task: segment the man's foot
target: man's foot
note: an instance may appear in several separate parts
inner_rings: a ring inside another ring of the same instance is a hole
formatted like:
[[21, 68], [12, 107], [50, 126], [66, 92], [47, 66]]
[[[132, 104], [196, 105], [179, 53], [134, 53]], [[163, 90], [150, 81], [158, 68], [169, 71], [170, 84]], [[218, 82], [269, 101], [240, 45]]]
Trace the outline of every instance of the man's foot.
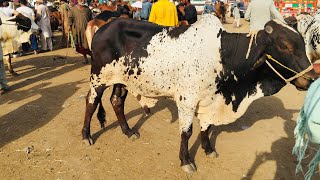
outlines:
[[34, 50], [34, 53], [35, 55], [39, 53], [37, 50]]
[[4, 88], [3, 87], [0, 91], [0, 95], [2, 95], [8, 92], [9, 90], [10, 92], [10, 88], [8, 87]]

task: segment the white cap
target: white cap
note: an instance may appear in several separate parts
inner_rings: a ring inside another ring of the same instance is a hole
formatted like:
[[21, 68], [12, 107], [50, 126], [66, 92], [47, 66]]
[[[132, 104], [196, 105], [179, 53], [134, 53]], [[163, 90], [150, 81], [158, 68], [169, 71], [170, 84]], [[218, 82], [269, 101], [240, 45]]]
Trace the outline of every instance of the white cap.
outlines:
[[130, 6], [137, 8], [142, 8], [142, 2], [141, 1], [137, 1]]

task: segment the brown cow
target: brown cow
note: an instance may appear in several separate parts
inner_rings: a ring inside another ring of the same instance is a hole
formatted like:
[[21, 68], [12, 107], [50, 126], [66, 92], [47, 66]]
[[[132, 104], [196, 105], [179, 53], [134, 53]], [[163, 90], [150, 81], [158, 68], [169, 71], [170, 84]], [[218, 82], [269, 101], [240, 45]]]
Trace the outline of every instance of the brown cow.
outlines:
[[109, 6], [105, 3], [101, 3], [103, 4], [99, 4], [97, 8], [101, 10], [101, 12], [107, 10], [108, 11], [115, 12], [116, 10], [116, 6]]
[[227, 7], [228, 5], [221, 1], [218, 1], [218, 2], [214, 4], [215, 9], [216, 11], [216, 15], [220, 20], [222, 23], [226, 23], [226, 18], [225, 14], [226, 16]]
[[98, 19], [94, 19], [90, 21], [89, 21], [87, 25], [86, 32], [85, 30], [85, 35], [86, 35], [89, 47], [90, 51], [91, 49], [91, 44], [93, 36], [98, 29], [105, 24], [106, 24], [106, 22], [102, 20]]
[[[129, 18], [129, 15], [127, 14], [120, 14], [123, 13], [127, 13], [123, 10], [124, 11], [120, 10], [125, 8], [123, 7], [119, 7], [119, 13], [114, 12], [116, 11], [103, 10], [96, 18], [88, 22], [88, 24], [85, 32], [87, 39], [90, 51], [91, 49], [91, 45], [92, 39], [95, 33], [100, 27], [109, 22], [119, 17], [119, 16], [122, 18]], [[114, 6], [109, 6], [107, 7], [111, 7], [110, 10], [114, 9], [112, 7]], [[102, 6], [103, 5], [102, 3], [101, 7], [106, 7], [106, 6]]]

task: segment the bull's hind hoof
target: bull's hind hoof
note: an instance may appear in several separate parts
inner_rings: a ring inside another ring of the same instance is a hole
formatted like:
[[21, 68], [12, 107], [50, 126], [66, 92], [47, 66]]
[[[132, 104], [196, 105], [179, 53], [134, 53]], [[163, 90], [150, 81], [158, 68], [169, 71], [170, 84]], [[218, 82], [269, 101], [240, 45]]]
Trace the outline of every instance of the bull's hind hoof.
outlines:
[[196, 167], [194, 163], [189, 163], [191, 164], [183, 165], [181, 167], [184, 172], [185, 172], [190, 174], [195, 172], [196, 171], [197, 171]]
[[83, 143], [89, 146], [94, 144], [93, 140], [90, 136], [89, 138], [83, 139]]
[[140, 135], [136, 132], [135, 132], [128, 138], [133, 141], [140, 138]]
[[210, 158], [218, 158], [219, 154], [217, 152], [213, 151], [213, 152], [206, 155]]

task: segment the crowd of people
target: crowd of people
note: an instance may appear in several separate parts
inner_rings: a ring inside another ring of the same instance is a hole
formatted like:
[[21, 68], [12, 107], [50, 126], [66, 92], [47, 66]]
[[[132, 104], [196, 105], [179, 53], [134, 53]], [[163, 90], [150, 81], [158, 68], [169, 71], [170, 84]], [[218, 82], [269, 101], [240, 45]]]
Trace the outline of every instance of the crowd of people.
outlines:
[[[131, 5], [127, 0], [94, 0], [91, 2], [84, 0], [60, 0], [60, 9], [63, 34], [66, 37], [62, 40], [70, 39], [71, 46], [75, 47], [76, 51], [84, 55], [84, 59], [83, 63], [88, 63], [87, 55], [91, 55], [86, 37], [85, 32], [88, 23], [95, 15], [92, 10], [104, 6], [115, 7], [114, 10], [138, 20], [147, 21], [164, 26], [168, 26], [191, 25], [197, 21], [197, 11], [194, 5], [191, 4], [190, 0], [171, 1], [167, 0], [139, 0]], [[27, 17], [31, 20], [33, 33], [30, 38], [30, 43], [23, 44], [22, 47], [29, 46], [37, 55], [38, 51], [38, 43], [40, 41], [41, 52], [53, 51], [52, 38], [52, 31], [50, 25], [49, 9], [47, 5], [52, 6], [53, 3], [47, 3], [42, 0], [18, 0], [18, 2], [9, 2], [5, 0], [0, 0], [0, 10], [9, 16], [12, 16], [20, 13]], [[250, 31], [263, 29], [264, 24], [271, 19], [272, 16], [279, 19], [284, 22], [283, 18], [275, 8], [272, 0], [267, 0], [263, 1], [257, 0], [252, 0], [246, 13], [245, 18], [250, 21]], [[3, 61], [0, 64], [0, 94], [6, 93], [9, 89], [6, 84]], [[214, 1], [208, 0], [204, 6], [203, 14], [215, 12]], [[235, 7], [233, 13], [235, 18], [234, 27], [239, 27], [240, 14], [239, 13], [239, 7]], [[36, 33], [38, 29], [41, 29], [40, 37], [39, 41]]]

